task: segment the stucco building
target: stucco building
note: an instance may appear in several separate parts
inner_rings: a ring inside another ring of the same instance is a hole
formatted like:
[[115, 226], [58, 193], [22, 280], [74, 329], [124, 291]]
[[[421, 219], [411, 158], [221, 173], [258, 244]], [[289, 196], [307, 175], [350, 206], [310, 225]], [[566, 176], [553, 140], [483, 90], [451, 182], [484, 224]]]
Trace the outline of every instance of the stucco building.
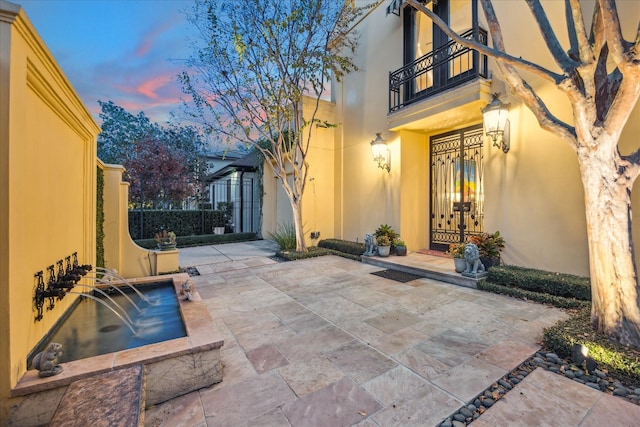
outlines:
[[[372, 232], [381, 224], [389, 224], [399, 232], [411, 251], [426, 249], [446, 250], [448, 243], [458, 241], [473, 233], [500, 231], [508, 244], [502, 254], [505, 263], [588, 276], [589, 272], [586, 225], [582, 184], [575, 152], [564, 141], [541, 128], [531, 112], [507, 90], [494, 61], [452, 42], [421, 13], [400, 0], [388, 0], [373, 8], [354, 28], [360, 36], [354, 59], [359, 69], [332, 87], [332, 102], [322, 102], [323, 110], [339, 127], [319, 130], [310, 150], [310, 176], [313, 180], [305, 193], [303, 211], [306, 232], [319, 231], [321, 236], [363, 241], [364, 233]], [[538, 28], [525, 2], [499, 1], [493, 3], [503, 31], [507, 53], [555, 69]], [[492, 45], [482, 10], [477, 0], [440, 0], [423, 2], [461, 34]], [[510, 148], [507, 153], [484, 134], [481, 110], [492, 100], [492, 93], [499, 93], [501, 102], [509, 105]], [[567, 98], [551, 85], [524, 72], [524, 76], [555, 115], [571, 124], [573, 115]], [[545, 11], [564, 46], [568, 46], [564, 2], [542, 1]], [[640, 8], [636, 2], [618, 1], [624, 37], [633, 41], [640, 15]], [[277, 191], [265, 177], [265, 229], [286, 220], [288, 211], [272, 207]], [[636, 105], [619, 143], [623, 153], [637, 147], [640, 130], [640, 105]], [[387, 143], [389, 172], [372, 160], [371, 142], [379, 135]], [[582, 1], [585, 19], [590, 20], [594, 1]], [[640, 208], [637, 191], [633, 193], [633, 208]]]

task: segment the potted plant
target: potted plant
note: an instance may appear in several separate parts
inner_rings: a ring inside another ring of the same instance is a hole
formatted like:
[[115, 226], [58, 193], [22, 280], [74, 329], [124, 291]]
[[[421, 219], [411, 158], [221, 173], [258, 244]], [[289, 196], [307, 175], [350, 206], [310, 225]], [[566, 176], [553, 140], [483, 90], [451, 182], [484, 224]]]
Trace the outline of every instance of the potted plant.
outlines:
[[505, 246], [505, 242], [499, 231], [497, 231], [492, 234], [484, 233], [469, 237], [470, 243], [477, 244], [480, 255], [480, 259], [486, 269], [488, 269], [495, 265], [499, 265], [501, 261], [500, 258], [500, 253]]
[[376, 238], [376, 243], [378, 247], [378, 255], [382, 257], [386, 257], [389, 256], [391, 245], [391, 239], [386, 235], [382, 235]]
[[167, 230], [163, 230], [157, 233], [156, 233], [154, 238], [157, 243], [158, 249], [163, 250], [171, 250], [176, 248], [176, 234], [172, 231], [167, 232]]
[[449, 245], [449, 250], [445, 253], [452, 258], [453, 258], [455, 271], [459, 273], [463, 272], [466, 268], [466, 261], [464, 257], [465, 253], [466, 243], [453, 243]]
[[395, 254], [399, 256], [406, 256], [407, 252], [407, 248], [405, 242], [398, 236], [393, 240], [392, 245], [395, 249]]
[[375, 230], [374, 235], [377, 239], [378, 237], [385, 236], [389, 239], [390, 250], [392, 253], [394, 249], [393, 243], [396, 238], [400, 236], [395, 232], [392, 227], [386, 224], [382, 224]]

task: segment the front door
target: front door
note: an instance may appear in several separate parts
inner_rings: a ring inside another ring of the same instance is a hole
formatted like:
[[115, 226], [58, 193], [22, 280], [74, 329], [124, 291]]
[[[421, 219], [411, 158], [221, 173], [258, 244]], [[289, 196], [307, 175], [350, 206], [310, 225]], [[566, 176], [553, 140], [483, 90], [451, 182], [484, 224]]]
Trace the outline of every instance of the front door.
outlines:
[[430, 249], [444, 251], [448, 249], [450, 243], [466, 242], [469, 236], [480, 234], [483, 230], [483, 129], [481, 124], [471, 127], [431, 137], [430, 142], [431, 193], [430, 202]]

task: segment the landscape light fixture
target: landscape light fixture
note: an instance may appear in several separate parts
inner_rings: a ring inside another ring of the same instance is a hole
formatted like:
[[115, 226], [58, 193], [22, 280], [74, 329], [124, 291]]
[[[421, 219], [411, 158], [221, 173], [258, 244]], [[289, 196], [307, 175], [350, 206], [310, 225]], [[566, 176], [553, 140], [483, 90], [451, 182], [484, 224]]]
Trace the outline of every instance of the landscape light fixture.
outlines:
[[390, 172], [390, 154], [386, 142], [382, 138], [380, 133], [376, 133], [376, 139], [371, 141], [371, 147], [373, 155], [373, 160], [377, 163], [379, 168], [386, 170], [388, 172]]
[[509, 104], [505, 104], [500, 101], [498, 93], [492, 93], [493, 98], [492, 101], [481, 110], [483, 115], [484, 127], [485, 134], [491, 138], [494, 146], [501, 148], [504, 153], [508, 152], [510, 148], [510, 140], [509, 136], [510, 130], [508, 116], [509, 108]]

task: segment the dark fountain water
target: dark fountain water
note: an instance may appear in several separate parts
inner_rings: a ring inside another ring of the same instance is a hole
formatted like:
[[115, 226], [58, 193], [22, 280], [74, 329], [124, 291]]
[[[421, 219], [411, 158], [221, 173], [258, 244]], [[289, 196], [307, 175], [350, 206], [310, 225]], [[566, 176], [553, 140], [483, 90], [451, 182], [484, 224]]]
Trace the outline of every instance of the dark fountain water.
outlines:
[[[50, 342], [62, 343], [63, 353], [57, 362], [67, 362], [137, 347], [186, 336], [186, 332], [179, 309], [179, 305], [173, 280], [143, 285], [121, 287], [116, 291], [105, 287], [101, 291], [91, 292], [92, 286], [85, 286], [82, 293], [80, 289], [69, 292], [83, 295], [79, 300], [58, 323], [33, 353], [33, 355], [47, 347]], [[100, 279], [95, 284], [103, 283]], [[111, 293], [107, 297], [103, 293]]]

